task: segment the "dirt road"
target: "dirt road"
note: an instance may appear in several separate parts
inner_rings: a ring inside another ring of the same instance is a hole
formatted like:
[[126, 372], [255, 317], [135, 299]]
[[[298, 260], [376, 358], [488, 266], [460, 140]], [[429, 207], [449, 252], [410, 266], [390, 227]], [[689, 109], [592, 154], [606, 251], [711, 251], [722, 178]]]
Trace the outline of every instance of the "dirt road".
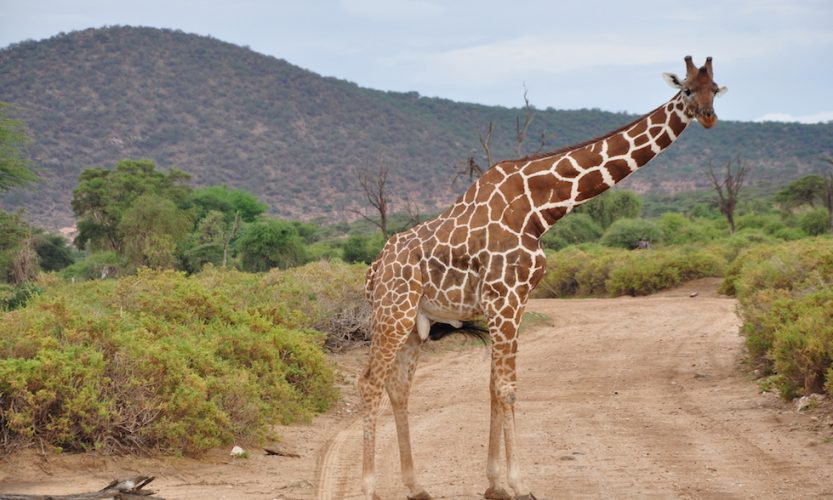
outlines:
[[[802, 415], [770, 393], [761, 395], [739, 365], [743, 349], [733, 300], [716, 296], [714, 281], [701, 281], [682, 289], [646, 298], [532, 301], [528, 310], [547, 315], [523, 331], [520, 342], [517, 426], [523, 469], [538, 498], [802, 498], [833, 497], [833, 416], [818, 409]], [[357, 416], [354, 377], [364, 359], [361, 352], [335, 358], [345, 370], [343, 404], [309, 425], [281, 428], [282, 448], [301, 454], [301, 458], [267, 457], [255, 452], [246, 460], [227, 458], [227, 450], [220, 450], [199, 461], [180, 459], [116, 459], [89, 455], [52, 458], [46, 463], [32, 454], [13, 457], [0, 464], [0, 491], [59, 493], [101, 487], [112, 477], [141, 473], [158, 475], [154, 486], [165, 498], [315, 498], [321, 500], [360, 497], [361, 424]], [[421, 482], [435, 498], [466, 499], [483, 498], [488, 427], [488, 354], [485, 348], [451, 342], [432, 346], [418, 369], [410, 405], [416, 467]], [[382, 498], [403, 498], [393, 418], [387, 409], [380, 420], [378, 439], [379, 493]]]

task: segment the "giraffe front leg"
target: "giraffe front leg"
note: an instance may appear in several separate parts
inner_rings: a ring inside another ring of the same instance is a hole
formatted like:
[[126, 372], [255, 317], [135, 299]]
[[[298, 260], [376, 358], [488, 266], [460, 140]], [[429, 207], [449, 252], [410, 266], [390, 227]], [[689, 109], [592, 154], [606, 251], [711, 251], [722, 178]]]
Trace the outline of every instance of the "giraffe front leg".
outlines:
[[505, 451], [507, 467], [507, 480], [510, 487], [515, 493], [517, 500], [535, 499], [522, 478], [516, 446], [514, 403], [515, 405], [516, 375], [515, 359], [517, 342], [513, 339], [505, 345], [496, 345], [495, 350], [500, 351], [498, 358], [494, 360], [494, 367], [496, 392], [499, 408], [499, 418], [503, 427]]
[[[497, 296], [491, 302], [487, 313], [492, 341], [492, 386], [497, 408], [497, 418], [503, 431], [507, 469], [507, 478], [509, 486], [514, 491], [516, 500], [530, 500], [535, 498], [532, 494], [522, 478], [516, 447], [514, 408], [516, 397], [516, 372], [517, 334], [524, 307], [524, 301], [510, 298]], [[498, 434], [493, 441], [499, 441], [499, 431], [493, 425], [492, 432]], [[490, 448], [493, 440], [490, 434]], [[493, 490], [496, 495], [500, 492]], [[490, 449], [490, 460], [492, 454]]]
[[412, 456], [408, 417], [408, 401], [411, 386], [423, 341], [416, 331], [412, 331], [404, 345], [397, 355], [391, 375], [387, 383], [387, 389], [394, 415], [397, 433], [400, 455], [400, 460], [403, 482], [409, 490], [408, 500], [430, 500], [431, 496], [417, 482]]
[[500, 412], [501, 410], [496, 391], [494, 369], [493, 363], [490, 378], [490, 398], [491, 402], [489, 443], [486, 473], [489, 485], [484, 494], [484, 498], [491, 500], [508, 500], [512, 498], [499, 483], [500, 471], [500, 442], [503, 431], [503, 427]]

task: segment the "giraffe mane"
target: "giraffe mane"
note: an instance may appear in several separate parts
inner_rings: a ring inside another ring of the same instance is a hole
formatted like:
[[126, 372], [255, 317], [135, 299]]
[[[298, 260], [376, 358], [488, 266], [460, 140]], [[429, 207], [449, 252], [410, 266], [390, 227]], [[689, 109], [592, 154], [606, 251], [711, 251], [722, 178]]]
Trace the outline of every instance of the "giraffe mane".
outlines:
[[[533, 154], [514, 160], [507, 160], [512, 161], [524, 162], [537, 160], [550, 157], [587, 146], [601, 140], [609, 138], [630, 128], [640, 121], [668, 104], [664, 103], [656, 108], [642, 115], [617, 129], [594, 138], [574, 144], [569, 145], [547, 152]], [[497, 161], [493, 166], [505, 162], [506, 160]]]

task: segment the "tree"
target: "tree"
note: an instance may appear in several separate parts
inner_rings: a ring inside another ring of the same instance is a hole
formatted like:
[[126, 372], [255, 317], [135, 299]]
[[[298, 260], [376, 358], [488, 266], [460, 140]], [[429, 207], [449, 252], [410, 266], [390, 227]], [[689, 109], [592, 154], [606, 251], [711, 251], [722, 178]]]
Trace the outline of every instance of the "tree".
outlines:
[[590, 200], [576, 209], [576, 213], [584, 213], [588, 215], [605, 230], [615, 221], [624, 218], [635, 218], [639, 217], [642, 207], [642, 199], [637, 193], [627, 190], [621, 190], [617, 189], [608, 191]]
[[96, 250], [112, 250], [120, 255], [124, 255], [124, 232], [119, 229], [123, 217], [136, 199], [146, 194], [151, 194], [169, 200], [178, 208], [185, 208], [189, 203], [190, 186], [186, 183], [191, 176], [173, 167], [166, 173], [157, 171], [154, 162], [150, 160], [120, 160], [112, 170], [99, 167], [88, 168], [81, 173], [78, 187], [74, 190], [71, 206], [77, 218], [78, 235], [75, 242], [79, 249], [90, 248]]
[[31, 238], [31, 229], [28, 224], [24, 221], [20, 213], [8, 213], [4, 211], [0, 211], [0, 281], [6, 281], [14, 283], [18, 283], [15, 270], [19, 265], [19, 254], [28, 247], [27, 241]]
[[[252, 223], [266, 210], [267, 206], [250, 193], [225, 186], [210, 186], [192, 191], [190, 199], [197, 212], [197, 226], [196, 233], [200, 240], [197, 246], [192, 246], [186, 251], [191, 253], [189, 268], [193, 271], [199, 270], [207, 262], [227, 267], [234, 241], [239, 234], [241, 223]], [[216, 251], [214, 245], [221, 249], [221, 254]]]
[[791, 182], [776, 194], [775, 200], [788, 210], [803, 205], [809, 205], [814, 208], [818, 202], [827, 210], [827, 229], [833, 233], [833, 158], [823, 157], [822, 160], [830, 165], [825, 173], [808, 175]]
[[275, 219], [266, 219], [249, 224], [242, 232], [236, 243], [242, 269], [251, 272], [264, 272], [274, 267], [285, 268], [299, 265], [304, 263], [306, 259], [304, 243], [296, 228], [291, 222]]
[[25, 151], [29, 138], [21, 121], [11, 118], [7, 113], [9, 105], [0, 101], [0, 193], [15, 187], [26, 185], [36, 180], [31, 162], [25, 155]]
[[261, 202], [253, 195], [247, 192], [230, 188], [226, 186], [211, 186], [192, 190], [190, 201], [197, 209], [197, 221], [201, 220], [209, 211], [215, 211], [223, 213], [227, 224], [232, 224], [238, 213], [242, 222], [248, 223], [253, 222], [267, 209], [267, 205]]
[[389, 168], [385, 165], [380, 165], [376, 173], [365, 172], [358, 175], [359, 184], [367, 201], [370, 205], [378, 214], [378, 219], [367, 215], [362, 211], [354, 210], [352, 211], [379, 228], [385, 241], [388, 236], [388, 222], [390, 203], [387, 182]]
[[135, 199], [133, 203], [124, 213], [118, 225], [118, 231], [123, 248], [123, 256], [127, 258], [129, 264], [136, 267], [145, 266], [155, 268], [171, 268], [175, 266], [177, 245], [184, 240], [194, 225], [188, 214], [176, 206], [173, 201], [155, 194], [147, 193]]
[[733, 161], [730, 159], [726, 165], [726, 175], [720, 180], [715, 173], [713, 165], [709, 162], [708, 175], [713, 187], [717, 194], [717, 204], [720, 211], [726, 218], [729, 225], [730, 233], [734, 234], [736, 229], [734, 217], [738, 201], [739, 194], [743, 186], [747, 169], [746, 165], [742, 163], [740, 157], [736, 158], [737, 168], [734, 172], [732, 166]]
[[40, 267], [43, 271], [57, 271], [65, 268], [73, 263], [73, 259], [71, 251], [67, 245], [67, 241], [60, 235], [42, 233], [35, 236], [34, 247], [39, 259]]
[[804, 205], [808, 205], [814, 209], [817, 202], [821, 201], [823, 197], [825, 181], [824, 177], [816, 174], [801, 177], [793, 181], [777, 192], [774, 198], [781, 206], [788, 210]]

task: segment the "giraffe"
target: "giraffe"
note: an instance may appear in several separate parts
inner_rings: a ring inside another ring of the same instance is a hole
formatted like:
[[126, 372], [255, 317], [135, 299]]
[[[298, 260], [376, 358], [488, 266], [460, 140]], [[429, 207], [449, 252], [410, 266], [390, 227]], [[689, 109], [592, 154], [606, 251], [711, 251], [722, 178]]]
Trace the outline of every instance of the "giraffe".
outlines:
[[662, 76], [678, 92], [666, 103], [633, 122], [602, 137], [562, 149], [517, 160], [499, 162], [483, 174], [453, 205], [435, 218], [391, 237], [367, 272], [365, 292], [372, 307], [372, 337], [367, 366], [357, 381], [363, 409], [363, 490], [367, 499], [379, 499], [375, 492], [375, 428], [383, 389], [387, 389], [397, 430], [402, 478], [410, 500], [423, 500], [432, 498], [416, 480], [408, 424], [408, 397], [422, 343], [428, 338], [432, 325], [443, 323], [459, 329], [464, 321], [484, 317], [491, 337], [490, 414], [485, 499], [512, 499], [499, 482], [501, 469], [499, 448], [502, 434], [505, 450], [507, 481], [517, 499], [535, 499], [522, 478], [516, 452], [514, 411], [516, 384], [517, 331], [529, 294], [544, 274], [546, 261], [539, 239], [554, 223], [577, 206], [604, 192], [670, 146], [694, 119], [707, 129], [717, 123], [712, 100], [728, 89], [714, 84], [711, 57], [698, 70], [690, 56], [685, 56], [686, 74], [684, 80], [668, 72]]

